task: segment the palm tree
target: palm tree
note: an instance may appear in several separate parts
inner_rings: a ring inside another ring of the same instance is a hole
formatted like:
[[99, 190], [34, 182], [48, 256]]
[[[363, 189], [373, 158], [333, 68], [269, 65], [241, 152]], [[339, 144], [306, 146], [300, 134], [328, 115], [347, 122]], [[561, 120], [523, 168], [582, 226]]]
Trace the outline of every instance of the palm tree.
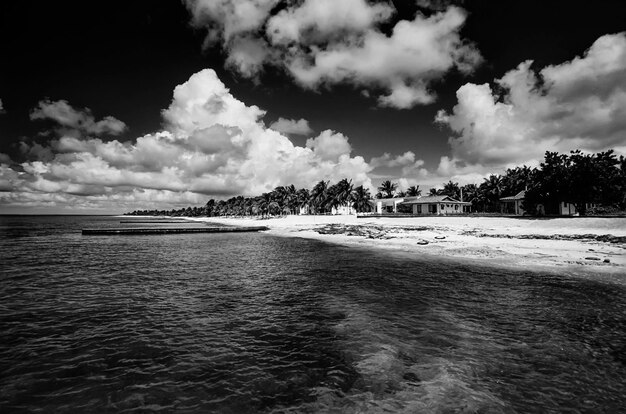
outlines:
[[421, 194], [421, 190], [419, 189], [419, 185], [413, 185], [415, 186], [411, 186], [407, 189], [406, 194], [407, 196], [412, 197], [420, 196]]
[[297, 208], [302, 208], [308, 205], [310, 201], [311, 197], [308, 189], [304, 188], [302, 188], [297, 191], [295, 199], [296, 199], [296, 204]]
[[328, 191], [329, 195], [327, 203], [329, 207], [333, 207], [337, 208], [338, 206], [347, 205], [350, 200], [353, 188], [352, 181], [349, 181], [345, 178], [334, 185], [330, 187]]
[[270, 193], [272, 193], [272, 197], [271, 197], [273, 201], [278, 203], [280, 206], [284, 206], [286, 204], [287, 198], [287, 191], [285, 187], [283, 186], [278, 186]]
[[429, 191], [429, 196], [434, 196], [439, 195], [439, 190], [438, 190], [435, 188], [431, 188]]
[[315, 185], [311, 192], [310, 197], [310, 201], [316, 214], [324, 209], [328, 194], [328, 181], [324, 181], [322, 180]]
[[486, 177], [479, 187], [479, 191], [484, 198], [488, 205], [488, 210], [492, 212], [496, 212], [498, 203], [502, 193], [502, 178], [500, 175], [496, 175], [492, 174], [487, 179]]
[[272, 193], [263, 193], [262, 195], [255, 198], [255, 205], [257, 213], [263, 216], [270, 214], [270, 204], [273, 203], [275, 204], [272, 207], [276, 208], [277, 204], [276, 202], [272, 200]]
[[379, 191], [383, 194], [384, 198], [393, 198], [394, 196], [395, 191], [397, 188], [397, 183], [392, 183], [391, 181], [387, 180], [383, 182], [382, 181], [381, 186], [377, 187]]
[[352, 192], [351, 199], [353, 204], [352, 205], [354, 209], [358, 212], [367, 212], [371, 211], [372, 207], [369, 201], [371, 197], [369, 190], [361, 185], [355, 188]]
[[406, 192], [402, 191], [398, 191], [400, 192], [397, 192], [395, 196], [399, 198], [403, 198], [406, 197]]
[[463, 201], [472, 203], [472, 209], [477, 212], [479, 204], [481, 201], [479, 196], [478, 187], [476, 184], [467, 184], [462, 187]]
[[285, 187], [286, 197], [286, 206], [289, 210], [289, 214], [296, 214], [296, 210], [298, 206], [297, 191], [294, 185], [292, 184], [290, 185]]
[[444, 186], [442, 192], [443, 194], [451, 197], [455, 199], [460, 199], [460, 189], [458, 183], [455, 183], [450, 180], [448, 183], [444, 184]]

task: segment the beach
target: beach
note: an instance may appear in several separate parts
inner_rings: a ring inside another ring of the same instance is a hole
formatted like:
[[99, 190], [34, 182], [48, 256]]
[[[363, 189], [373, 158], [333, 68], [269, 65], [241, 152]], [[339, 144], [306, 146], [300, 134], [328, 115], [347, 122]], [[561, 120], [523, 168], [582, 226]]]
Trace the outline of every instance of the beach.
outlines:
[[626, 275], [626, 218], [610, 218], [584, 217], [540, 219], [501, 217], [436, 216], [414, 217], [357, 217], [353, 215], [341, 215], [307, 216], [290, 215], [273, 218], [229, 218], [213, 217], [189, 218], [194, 221], [213, 222], [237, 226], [264, 225], [270, 228], [268, 233], [281, 236], [309, 238], [347, 245], [357, 245], [396, 250], [427, 256], [477, 261], [483, 264], [524, 268], [562, 269], [574, 272], [594, 272], [619, 276]]

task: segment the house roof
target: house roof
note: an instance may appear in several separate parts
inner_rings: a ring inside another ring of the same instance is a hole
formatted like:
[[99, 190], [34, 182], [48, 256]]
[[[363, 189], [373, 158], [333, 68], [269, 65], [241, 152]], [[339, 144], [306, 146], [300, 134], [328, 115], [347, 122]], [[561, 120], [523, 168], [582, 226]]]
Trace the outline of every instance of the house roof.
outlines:
[[397, 203], [411, 201], [416, 199], [419, 197], [413, 196], [411, 197], [401, 197], [389, 198], [373, 199], [371, 200], [373, 203], [382, 202], [383, 205], [392, 205], [393, 203]]
[[413, 200], [403, 202], [402, 204], [426, 204], [447, 203], [468, 205], [472, 203], [467, 202], [463, 202], [446, 195], [440, 195], [438, 196], [425, 196], [417, 198]]
[[524, 199], [525, 195], [525, 190], [522, 190], [517, 194], [513, 196], [511, 196], [500, 198], [500, 201], [513, 201], [520, 200]]

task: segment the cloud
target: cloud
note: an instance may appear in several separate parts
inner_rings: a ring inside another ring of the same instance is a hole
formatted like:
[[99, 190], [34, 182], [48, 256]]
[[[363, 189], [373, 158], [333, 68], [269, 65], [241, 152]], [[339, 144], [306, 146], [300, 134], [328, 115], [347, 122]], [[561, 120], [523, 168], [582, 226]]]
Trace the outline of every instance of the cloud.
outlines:
[[415, 162], [415, 155], [412, 151], [408, 151], [403, 154], [399, 155], [393, 158], [390, 153], [385, 152], [382, 156], [377, 157], [373, 157], [370, 161], [370, 165], [374, 168], [382, 166], [388, 167], [392, 167], [405, 166], [411, 164]]
[[387, 4], [371, 4], [363, 0], [345, 0], [341, 1], [331, 0], [306, 0], [298, 5], [293, 5], [282, 10], [277, 14], [270, 17], [267, 23], [267, 33], [273, 45], [290, 43], [301, 44], [316, 44], [327, 41], [336, 41], [338, 37], [348, 34], [363, 34], [370, 30], [377, 24], [387, 21], [393, 15], [393, 8]]
[[[470, 73], [483, 59], [473, 45], [462, 39], [459, 33], [467, 17], [463, 9], [438, 2], [435, 7], [429, 4], [427, 8], [439, 10], [427, 16], [418, 12], [412, 20], [391, 21], [395, 10], [388, 3], [371, 3], [364, 0], [307, 0], [282, 4], [276, 13], [277, 1], [247, 0], [186, 0], [194, 26], [207, 29], [207, 45], [219, 43], [227, 55], [227, 66], [250, 78], [256, 78], [265, 66], [275, 66], [285, 71], [301, 86], [309, 89], [344, 84], [373, 89], [369, 93], [377, 97], [379, 106], [407, 109], [416, 105], [432, 103], [437, 98], [430, 85], [454, 68], [464, 73]], [[392, 29], [383, 31], [383, 25]]]
[[[101, 208], [114, 205], [115, 200], [121, 201], [116, 211], [140, 208], [169, 208], [175, 206], [205, 203], [209, 197], [225, 197], [235, 195], [258, 195], [280, 185], [293, 184], [299, 187], [312, 187], [319, 179], [336, 181], [347, 176], [357, 185], [372, 186], [368, 174], [371, 168], [361, 156], [351, 156], [352, 149], [346, 136], [328, 129], [307, 141], [306, 147], [296, 146], [285, 135], [266, 127], [262, 120], [266, 112], [255, 106], [249, 106], [235, 98], [218, 78], [213, 70], [207, 69], [192, 75], [189, 80], [175, 88], [171, 104], [163, 112], [164, 130], [142, 136], [127, 142], [89, 137], [64, 135], [46, 145], [22, 143], [22, 152], [27, 159], [16, 167], [9, 159], [1, 158], [4, 167], [0, 170], [0, 184], [4, 190], [0, 195], [0, 204], [7, 206], [45, 206], [49, 203], [59, 206], [87, 206]], [[69, 114], [64, 125], [78, 125]]]
[[30, 113], [30, 120], [38, 120], [49, 119], [54, 121], [61, 126], [60, 131], [65, 134], [76, 133], [82, 133], [92, 135], [119, 135], [124, 132], [127, 128], [125, 123], [111, 116], [107, 116], [100, 120], [96, 121], [89, 108], [78, 110], [69, 105], [66, 100], [52, 101], [47, 99], [39, 102], [37, 107]]
[[440, 110], [435, 121], [448, 127], [456, 134], [450, 138], [451, 156], [442, 158], [439, 168], [440, 173], [450, 174], [455, 172], [478, 173], [524, 163], [534, 165], [541, 161], [546, 150], [564, 152], [580, 149], [594, 152], [614, 148], [626, 154], [626, 32], [599, 37], [583, 55], [561, 64], [547, 66], [537, 71], [532, 69], [532, 61], [523, 62], [494, 83], [503, 91], [500, 95], [488, 84], [479, 85], [468, 83], [457, 90], [457, 103], [450, 113]]
[[401, 168], [401, 173], [403, 176], [416, 175], [416, 174], [422, 176], [426, 174], [425, 170], [423, 169], [424, 161], [420, 159], [416, 159], [416, 155], [411, 151], [407, 151], [404, 153], [395, 157], [394, 157], [389, 153], [385, 153], [381, 156], [372, 158], [369, 163], [372, 168], [386, 167], [389, 168]]
[[271, 10], [280, 0], [184, 0], [184, 2], [191, 13], [192, 17], [192, 23], [197, 27], [204, 27], [208, 30], [207, 42], [212, 43], [221, 40], [227, 43], [233, 39], [241, 35], [259, 30], [264, 24]]
[[313, 131], [310, 127], [308, 121], [304, 119], [295, 120], [291, 119], [287, 119], [280, 117], [277, 121], [273, 122], [269, 127], [269, 128], [287, 135], [310, 135]]
[[331, 130], [326, 130], [319, 133], [321, 134], [314, 138], [309, 138], [306, 142], [306, 147], [312, 150], [314, 154], [322, 160], [329, 161], [338, 161], [343, 155], [348, 156], [352, 150], [347, 137], [340, 133], [336, 133]]
[[5, 114], [6, 112], [4, 108], [2, 100], [0, 98], [0, 114]]

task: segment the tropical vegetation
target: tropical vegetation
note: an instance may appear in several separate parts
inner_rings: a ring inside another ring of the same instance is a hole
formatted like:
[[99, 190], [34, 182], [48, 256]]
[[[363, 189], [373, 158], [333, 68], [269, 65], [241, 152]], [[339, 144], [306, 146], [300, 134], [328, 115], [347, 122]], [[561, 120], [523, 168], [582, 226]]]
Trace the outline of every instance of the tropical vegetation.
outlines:
[[277, 187], [271, 191], [255, 197], [236, 196], [225, 200], [210, 199], [204, 207], [192, 207], [170, 210], [136, 210], [128, 215], [156, 215], [179, 216], [262, 216], [298, 214], [302, 211], [313, 214], [326, 214], [341, 206], [350, 206], [357, 212], [368, 212], [373, 208], [369, 201], [371, 197], [369, 190], [361, 186], [354, 187], [351, 181], [345, 178], [334, 184], [330, 185], [329, 181], [319, 181], [311, 190], [304, 188], [298, 189], [293, 185]]
[[[589, 214], [588, 205], [601, 205], [595, 212], [626, 211], [626, 160], [624, 156], [617, 157], [613, 150], [591, 154], [586, 154], [577, 150], [565, 155], [554, 152], [546, 152], [543, 162], [536, 168], [524, 166], [507, 169], [503, 175], [491, 174], [478, 184], [468, 184], [460, 186], [457, 182], [450, 181], [437, 188], [430, 188], [428, 196], [444, 195], [471, 203], [471, 212], [484, 213], [500, 213], [500, 198], [515, 195], [526, 189], [522, 208], [529, 212], [538, 212], [537, 206], [542, 205], [544, 214], [557, 214], [559, 203], [572, 203], [581, 215]], [[128, 214], [135, 215], [209, 216], [283, 215], [304, 213], [309, 214], [326, 214], [341, 206], [350, 206], [358, 212], [367, 212], [372, 210], [370, 191], [362, 186], [353, 187], [352, 182], [345, 178], [331, 185], [329, 181], [320, 181], [310, 190], [304, 188], [298, 189], [292, 185], [276, 187], [274, 190], [255, 197], [236, 196], [225, 200], [209, 200], [204, 207], [189, 207], [176, 210], [138, 210]], [[412, 197], [423, 195], [419, 185], [413, 185], [402, 191], [398, 191], [398, 184], [386, 179], [377, 189], [375, 198]]]

